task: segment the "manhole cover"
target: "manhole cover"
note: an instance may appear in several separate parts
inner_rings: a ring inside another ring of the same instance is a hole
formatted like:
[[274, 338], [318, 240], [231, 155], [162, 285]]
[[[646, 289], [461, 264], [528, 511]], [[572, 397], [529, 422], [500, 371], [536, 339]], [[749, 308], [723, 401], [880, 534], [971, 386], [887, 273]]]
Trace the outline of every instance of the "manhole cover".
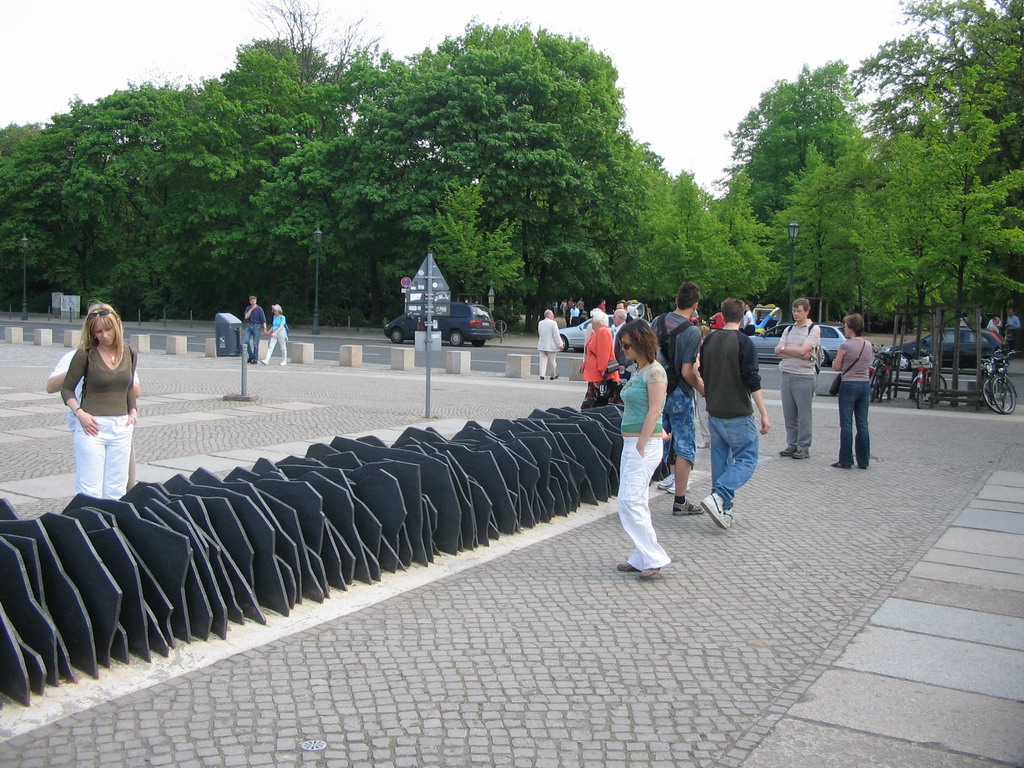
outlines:
[[328, 744], [324, 741], [320, 740], [308, 740], [300, 743], [300, 747], [302, 751], [321, 751], [325, 749]]

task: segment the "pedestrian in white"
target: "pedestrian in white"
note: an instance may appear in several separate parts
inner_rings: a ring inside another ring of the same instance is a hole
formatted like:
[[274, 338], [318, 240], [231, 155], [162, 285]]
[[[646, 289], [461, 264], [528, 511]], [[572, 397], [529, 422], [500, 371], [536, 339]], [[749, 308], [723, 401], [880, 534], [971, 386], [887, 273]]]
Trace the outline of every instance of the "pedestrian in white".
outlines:
[[286, 318], [283, 314], [282, 307], [278, 304], [272, 304], [273, 321], [272, 328], [270, 332], [271, 337], [266, 358], [260, 361], [264, 365], [268, 365], [277, 344], [280, 344], [282, 357], [281, 366], [287, 365], [287, 351], [288, 329]]
[[539, 358], [540, 379], [544, 380], [546, 376], [552, 380], [558, 379], [558, 373], [556, 356], [561, 349], [561, 336], [552, 310], [548, 309], [538, 324], [538, 342], [537, 346]]

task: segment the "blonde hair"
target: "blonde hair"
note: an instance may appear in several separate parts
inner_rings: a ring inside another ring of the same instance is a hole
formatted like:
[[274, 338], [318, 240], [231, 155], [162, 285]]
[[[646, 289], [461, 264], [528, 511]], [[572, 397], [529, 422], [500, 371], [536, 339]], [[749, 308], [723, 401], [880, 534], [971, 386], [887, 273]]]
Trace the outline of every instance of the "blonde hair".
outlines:
[[114, 332], [113, 347], [120, 350], [124, 343], [124, 339], [122, 321], [115, 309], [107, 303], [101, 302], [92, 302], [88, 307], [87, 314], [82, 328], [79, 348], [88, 351], [97, 347], [94, 330], [97, 326], [104, 329], [113, 327]]
[[270, 307], [272, 312], [277, 312], [283, 315], [283, 310], [280, 304], [274, 304]]

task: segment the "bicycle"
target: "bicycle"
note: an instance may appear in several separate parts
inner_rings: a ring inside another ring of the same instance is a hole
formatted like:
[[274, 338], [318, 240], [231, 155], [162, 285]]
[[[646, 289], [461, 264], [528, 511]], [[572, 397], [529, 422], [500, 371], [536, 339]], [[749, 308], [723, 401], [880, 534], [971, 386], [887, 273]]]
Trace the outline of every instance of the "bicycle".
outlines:
[[931, 355], [925, 355], [920, 358], [910, 361], [911, 368], [916, 370], [916, 374], [911, 382], [909, 399], [915, 400], [917, 409], [922, 409], [926, 403], [931, 408], [934, 404], [933, 390], [947, 388], [946, 379], [939, 373], [934, 373], [934, 364]]
[[870, 374], [870, 400], [880, 402], [884, 395], [891, 399], [891, 393], [895, 380], [898, 375], [897, 357], [900, 353], [891, 348], [875, 347], [875, 356], [869, 368]]
[[983, 383], [982, 390], [983, 398], [987, 406], [996, 413], [1009, 414], [1015, 409], [1016, 401], [1016, 393], [1014, 385], [1007, 376], [1009, 359], [1013, 356], [1012, 352], [1008, 355], [1000, 351], [982, 360], [982, 369], [986, 377]]

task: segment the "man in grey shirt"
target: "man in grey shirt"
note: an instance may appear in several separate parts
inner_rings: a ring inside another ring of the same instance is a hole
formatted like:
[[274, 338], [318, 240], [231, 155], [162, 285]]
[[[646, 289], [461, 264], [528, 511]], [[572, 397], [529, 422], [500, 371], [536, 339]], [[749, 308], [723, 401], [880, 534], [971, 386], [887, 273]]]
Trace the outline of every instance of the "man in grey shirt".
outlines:
[[809, 458], [812, 428], [812, 402], [817, 370], [817, 362], [820, 346], [820, 328], [809, 319], [810, 303], [805, 297], [794, 300], [792, 310], [795, 323], [785, 330], [774, 352], [780, 358], [779, 369], [781, 376], [781, 395], [788, 447], [779, 452], [781, 456], [802, 459]]

